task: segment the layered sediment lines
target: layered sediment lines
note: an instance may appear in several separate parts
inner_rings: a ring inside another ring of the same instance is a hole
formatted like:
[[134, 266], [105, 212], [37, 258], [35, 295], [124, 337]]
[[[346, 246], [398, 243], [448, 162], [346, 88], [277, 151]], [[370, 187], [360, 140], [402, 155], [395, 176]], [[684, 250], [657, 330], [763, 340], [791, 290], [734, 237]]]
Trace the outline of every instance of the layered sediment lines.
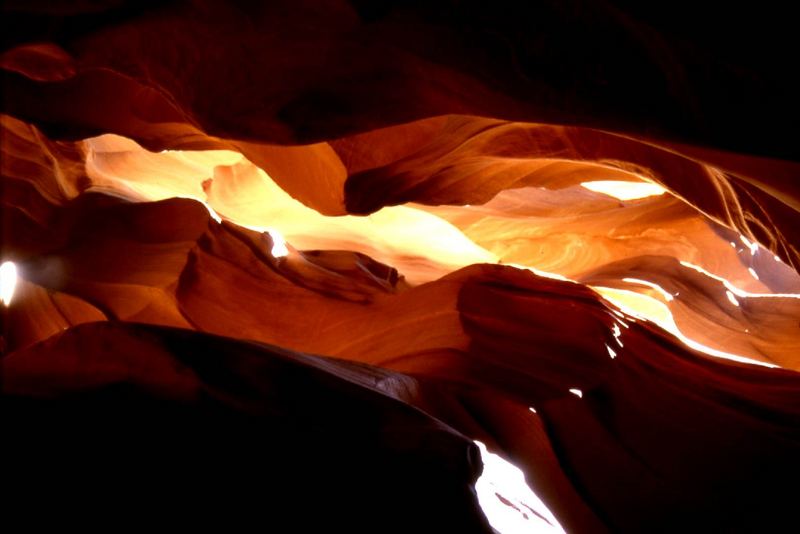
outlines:
[[[567, 32], [564, 40], [543, 41], [540, 48], [565, 54], [565, 72], [528, 45], [515, 20], [498, 15], [482, 22], [468, 5], [454, 22], [432, 7], [371, 8], [342, 2], [246, 8], [201, 1], [144, 8], [123, 3], [6, 7], [20, 27], [4, 36], [1, 205], [2, 260], [15, 261], [21, 276], [12, 303], [3, 309], [2, 409], [23, 435], [33, 420], [91, 435], [100, 421], [112, 420], [116, 447], [157, 428], [178, 443], [204, 442], [197, 450], [214, 455], [209, 433], [235, 436], [221, 451], [241, 459], [240, 470], [263, 449], [300, 463], [313, 456], [307, 475], [337, 521], [366, 529], [388, 515], [476, 532], [491, 531], [477, 504], [474, 485], [481, 471], [475, 439], [515, 463], [567, 532], [761, 529], [786, 523], [793, 511], [784, 483], [797, 477], [800, 422], [800, 196], [796, 153], [774, 129], [769, 111], [787, 102], [779, 92], [760, 115], [739, 105], [761, 92], [725, 64], [641, 35], [643, 27], [616, 9], [595, 7], [594, 25], [626, 30], [587, 54], [604, 58], [605, 74], [591, 71], [566, 37], [592, 24], [548, 7], [523, 8]], [[230, 486], [252, 515], [260, 509], [230, 471], [209, 472], [217, 490]], [[367, 490], [335, 494], [333, 480], [349, 473]], [[191, 453], [179, 467], [185, 482], [203, 473]], [[646, 56], [613, 56], [644, 38]], [[277, 460], [260, 459], [251, 478], [267, 477]], [[353, 499], [362, 501], [363, 516], [342, 513]], [[70, 441], [66, 448], [90, 461], [93, 454]], [[49, 33], [37, 25], [64, 17]], [[63, 469], [58, 456], [41, 471]], [[619, 92], [603, 91], [606, 77]], [[230, 444], [250, 441], [243, 453]], [[734, 80], [742, 83], [715, 99]], [[129, 465], [119, 477], [136, 477]]]

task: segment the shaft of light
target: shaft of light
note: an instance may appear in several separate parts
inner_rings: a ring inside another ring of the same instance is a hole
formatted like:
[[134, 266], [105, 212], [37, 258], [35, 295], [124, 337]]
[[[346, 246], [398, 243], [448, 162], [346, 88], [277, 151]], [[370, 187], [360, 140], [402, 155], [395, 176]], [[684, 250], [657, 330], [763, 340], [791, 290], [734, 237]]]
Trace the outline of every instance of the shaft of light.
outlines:
[[267, 229], [272, 241], [271, 255], [276, 258], [285, 257], [289, 254], [285, 239], [283, 237], [277, 230], [271, 229]]
[[17, 281], [17, 266], [12, 262], [8, 261], [1, 264], [0, 267], [0, 299], [5, 306], [9, 306], [12, 300]]

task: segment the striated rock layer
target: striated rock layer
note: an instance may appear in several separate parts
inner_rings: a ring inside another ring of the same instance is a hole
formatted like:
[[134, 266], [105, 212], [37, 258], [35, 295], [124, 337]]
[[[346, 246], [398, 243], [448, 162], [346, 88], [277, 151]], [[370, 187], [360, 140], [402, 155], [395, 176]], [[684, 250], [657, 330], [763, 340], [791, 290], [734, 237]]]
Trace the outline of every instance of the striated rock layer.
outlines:
[[[442, 3], [289, 2], [196, 2], [5, 2], [3, 18], [0, 215], [0, 261], [14, 261], [20, 276], [12, 300], [3, 306], [0, 403], [14, 508], [54, 507], [67, 518], [87, 503], [116, 516], [166, 517], [183, 524], [236, 526], [292, 520], [297, 530], [492, 532], [503, 528], [474, 489], [482, 470], [478, 442], [519, 466], [541, 501], [518, 501], [500, 485], [490, 496], [526, 527], [570, 532], [745, 531], [785, 528], [793, 518], [793, 495], [784, 488], [800, 474], [800, 223], [800, 157], [780, 126], [800, 117], [791, 80], [770, 53], [786, 45], [778, 28], [743, 51], [699, 8], [682, 21], [656, 7]], [[759, 25], [758, 14], [730, 12], [731, 24]], [[292, 516], [294, 506], [316, 510]]]

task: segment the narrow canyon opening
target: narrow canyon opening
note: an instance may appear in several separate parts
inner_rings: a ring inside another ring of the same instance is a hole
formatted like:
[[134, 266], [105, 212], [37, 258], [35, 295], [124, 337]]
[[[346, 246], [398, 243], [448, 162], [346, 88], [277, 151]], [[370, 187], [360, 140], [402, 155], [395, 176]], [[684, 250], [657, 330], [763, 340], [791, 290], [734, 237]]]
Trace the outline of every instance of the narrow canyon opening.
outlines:
[[[277, 531], [414, 532], [743, 532], [786, 529], [792, 522], [800, 440], [800, 161], [793, 135], [781, 131], [800, 117], [787, 57], [797, 49], [783, 16], [728, 7], [725, 29], [712, 8], [641, 6], [626, 2], [531, 3], [310, 1], [226, 2], [215, 0], [61, 2], [3, 2], [2, 109], [0, 113], [0, 439], [10, 511], [67, 525], [157, 524], [242, 530], [253, 524]], [[759, 34], [745, 45], [731, 34]]]

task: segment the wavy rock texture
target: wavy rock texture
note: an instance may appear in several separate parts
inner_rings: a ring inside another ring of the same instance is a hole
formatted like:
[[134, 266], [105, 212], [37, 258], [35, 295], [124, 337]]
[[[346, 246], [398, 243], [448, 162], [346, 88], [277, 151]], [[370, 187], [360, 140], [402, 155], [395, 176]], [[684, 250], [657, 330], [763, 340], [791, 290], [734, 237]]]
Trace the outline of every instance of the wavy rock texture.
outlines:
[[[21, 276], [11, 305], [3, 308], [0, 404], [18, 510], [43, 502], [68, 514], [85, 501], [118, 517], [140, 515], [221, 528], [290, 519], [303, 530], [490, 532], [500, 524], [482, 514], [474, 485], [482, 473], [476, 440], [518, 465], [542, 502], [517, 502], [499, 486], [494, 498], [527, 527], [572, 532], [762, 531], [791, 525], [800, 443], [800, 196], [796, 144], [779, 129], [800, 117], [790, 77], [774, 52], [790, 45], [772, 19], [768, 39], [731, 43], [711, 12], [695, 7], [685, 19], [656, 7], [556, 4], [304, 2], [197, 2], [8, 2], [3, 5], [2, 206], [2, 260], [15, 261]], [[728, 27], [759, 27], [761, 15], [730, 9]], [[299, 494], [317, 511], [291, 516]], [[70, 494], [75, 480], [89, 481], [85, 494]]]

